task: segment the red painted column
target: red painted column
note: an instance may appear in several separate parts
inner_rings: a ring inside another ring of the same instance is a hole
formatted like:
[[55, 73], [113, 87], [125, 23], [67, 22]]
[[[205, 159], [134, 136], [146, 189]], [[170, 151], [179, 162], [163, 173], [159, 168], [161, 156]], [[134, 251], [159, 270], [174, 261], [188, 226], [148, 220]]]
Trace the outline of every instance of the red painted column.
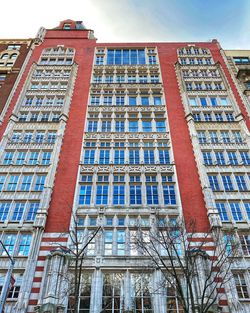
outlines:
[[[196, 232], [206, 232], [209, 228], [209, 223], [207, 215], [207, 210], [205, 204], [197, 167], [195, 159], [188, 127], [182, 102], [174, 65], [177, 61], [177, 53], [176, 49], [182, 45], [170, 44], [159, 44], [158, 49], [162, 76], [165, 94], [167, 111], [168, 115], [170, 131], [176, 168], [184, 218], [188, 227], [188, 225], [190, 220], [194, 220], [196, 224]], [[182, 44], [183, 47], [186, 44]]]

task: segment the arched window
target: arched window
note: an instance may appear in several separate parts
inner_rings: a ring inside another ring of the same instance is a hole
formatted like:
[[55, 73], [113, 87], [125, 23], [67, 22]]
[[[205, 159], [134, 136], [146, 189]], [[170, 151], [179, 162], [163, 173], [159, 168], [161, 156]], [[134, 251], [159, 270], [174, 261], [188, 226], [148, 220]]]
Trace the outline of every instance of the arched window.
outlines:
[[8, 59], [9, 57], [8, 53], [6, 53], [2, 55], [1, 58], [2, 59]]
[[16, 59], [17, 57], [17, 53], [15, 53], [11, 55], [11, 59]]

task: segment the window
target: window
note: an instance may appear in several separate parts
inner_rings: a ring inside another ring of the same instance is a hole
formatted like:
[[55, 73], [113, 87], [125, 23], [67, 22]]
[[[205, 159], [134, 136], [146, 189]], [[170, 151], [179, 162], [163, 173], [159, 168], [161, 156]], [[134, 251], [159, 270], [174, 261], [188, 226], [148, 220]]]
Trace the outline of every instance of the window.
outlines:
[[146, 192], [147, 204], [158, 204], [158, 192], [157, 185], [152, 185], [146, 184]]
[[238, 131], [233, 131], [233, 134], [235, 143], [241, 144], [242, 142], [243, 144], [242, 136], [241, 138], [241, 133]]
[[210, 133], [209, 131], [209, 135], [210, 137], [211, 143], [219, 143], [219, 141], [216, 131], [211, 131]]
[[237, 64], [249, 64], [249, 58], [247, 57], [233, 57], [233, 59], [236, 65]]
[[242, 221], [243, 219], [242, 214], [239, 203], [237, 202], [231, 202], [230, 205], [230, 207], [232, 215], [234, 221]]
[[189, 102], [190, 106], [197, 106], [197, 103], [196, 98], [189, 98]]
[[154, 55], [149, 55], [148, 57], [148, 61], [150, 65], [156, 64], [156, 56]]
[[202, 90], [202, 84], [200, 83], [195, 83], [195, 90]]
[[206, 137], [206, 135], [204, 131], [199, 131], [197, 132], [198, 136], [199, 143], [206, 143], [207, 142]]
[[9, 54], [7, 53], [6, 53], [2, 55], [1, 58], [2, 60], [7, 59], [9, 58]]
[[125, 81], [125, 76], [123, 75], [117, 75], [116, 78], [116, 82], [119, 83], [124, 83]]
[[157, 96], [153, 97], [154, 105], [161, 105], [162, 104], [161, 97], [155, 97]]
[[110, 150], [100, 150], [99, 163], [102, 164], [109, 164], [110, 154]]
[[19, 221], [23, 219], [23, 215], [25, 206], [25, 203], [19, 202], [18, 201], [15, 205], [12, 217], [12, 221]]
[[214, 191], [219, 191], [220, 189], [217, 177], [216, 175], [208, 175], [208, 177], [211, 189]]
[[151, 284], [150, 277], [148, 274], [132, 274], [132, 288], [133, 302], [134, 312], [139, 313], [151, 313], [153, 312], [152, 308], [151, 297], [150, 288]]
[[96, 56], [96, 65], [103, 65], [104, 63], [104, 57], [102, 56]]
[[23, 142], [26, 143], [30, 143], [31, 142], [33, 133], [31, 132], [26, 132], [24, 135]]
[[223, 121], [223, 118], [221, 113], [215, 113], [215, 117], [216, 121], [221, 122]]
[[212, 97], [211, 96], [210, 101], [212, 106], [217, 106], [218, 105], [217, 100], [216, 98]]
[[0, 191], [4, 190], [3, 189], [4, 184], [6, 179], [6, 175], [0, 175]]
[[39, 202], [31, 202], [29, 205], [29, 207], [28, 212], [26, 217], [26, 221], [34, 221], [36, 216], [36, 214], [39, 208]]
[[98, 96], [91, 96], [91, 105], [100, 105], [100, 97]]
[[6, 220], [7, 220], [10, 208], [10, 206], [11, 202], [1, 202], [0, 205], [0, 221], [3, 222]]
[[178, 299], [176, 289], [172, 286], [167, 286], [167, 291], [166, 302], [167, 312], [172, 313], [184, 313], [183, 307]]
[[123, 150], [114, 150], [114, 164], [124, 164], [125, 155], [125, 151]]
[[55, 143], [56, 137], [56, 132], [48, 132], [47, 138], [47, 142], [51, 144]]
[[112, 105], [112, 96], [104, 96], [104, 99], [103, 104], [106, 105]]
[[103, 309], [99, 312], [115, 313], [122, 312], [124, 304], [123, 301], [123, 296], [124, 298], [123, 291], [123, 274], [119, 273], [114, 273], [112, 274], [105, 274], [104, 277], [103, 285], [102, 300], [102, 307]]
[[125, 102], [125, 100], [124, 96], [116, 96], [116, 105], [120, 106], [124, 106]]
[[217, 165], [225, 165], [225, 160], [224, 155], [222, 151], [216, 151], [215, 154]]
[[71, 28], [71, 24], [65, 23], [64, 22], [63, 29], [66, 30], [70, 30]]
[[141, 185], [130, 185], [130, 204], [142, 204], [141, 189]]
[[222, 97], [224, 98], [220, 98], [220, 102], [222, 106], [228, 106], [229, 104], [227, 98], [226, 98]]
[[21, 187], [21, 191], [29, 191], [30, 189], [33, 176], [34, 175], [23, 175], [22, 183]]
[[138, 121], [129, 121], [129, 132], [138, 132]]
[[148, 106], [149, 104], [149, 97], [145, 96], [144, 96], [142, 97], [141, 98], [141, 105]]
[[28, 114], [26, 113], [20, 113], [19, 120], [19, 122], [26, 122], [28, 117]]
[[212, 117], [210, 113], [204, 113], [204, 120], [207, 121], [212, 121]]
[[226, 117], [227, 121], [232, 122], [230, 121], [234, 121], [234, 118], [233, 113], [226, 113]]
[[142, 128], [143, 132], [151, 132], [152, 130], [152, 128], [151, 121], [142, 121]]
[[104, 132], [111, 132], [111, 121], [102, 121], [102, 127], [101, 131]]
[[19, 151], [17, 157], [16, 161], [16, 165], [23, 165], [26, 157], [26, 152], [24, 151]]
[[250, 165], [250, 158], [248, 152], [249, 151], [240, 151], [240, 155], [243, 163], [245, 165]]
[[115, 131], [118, 132], [124, 132], [125, 128], [124, 130], [124, 121], [116, 121], [115, 126]]
[[[4, 236], [3, 243], [5, 247], [6, 251], [7, 250], [10, 255], [13, 255], [14, 249], [14, 248], [16, 241], [17, 235], [12, 233], [6, 233]], [[1, 252], [0, 254], [4, 256], [7, 255], [5, 251], [1, 246], [0, 248], [0, 252]]]
[[206, 98], [200, 98], [201, 105], [203, 106], [207, 106], [207, 102]]
[[43, 191], [46, 177], [46, 175], [38, 175], [36, 180], [35, 187], [35, 191]]
[[97, 132], [97, 123], [99, 122], [95, 121], [89, 121], [88, 124], [88, 132]]
[[99, 205], [103, 205], [108, 204], [108, 185], [97, 185], [96, 200], [96, 204]]
[[139, 150], [129, 150], [129, 164], [139, 164], [140, 162]]
[[35, 151], [31, 151], [33, 152], [30, 152], [29, 157], [28, 164], [31, 165], [37, 165], [38, 163], [39, 152]]
[[155, 163], [154, 154], [154, 150], [144, 150], [144, 163], [147, 164], [153, 164]]
[[163, 189], [164, 203], [166, 205], [170, 204], [175, 205], [176, 203], [176, 199], [174, 187], [173, 185], [163, 185]]
[[245, 202], [244, 204], [245, 212], [246, 210], [248, 220], [250, 220], [250, 202]]
[[232, 191], [234, 190], [230, 175], [224, 175], [220, 176], [222, 177], [223, 184], [225, 189], [225, 191]]
[[7, 165], [11, 164], [13, 159], [14, 153], [15, 152], [10, 151], [6, 151], [4, 157], [3, 161], [3, 165]]
[[250, 253], [250, 235], [240, 235], [239, 237], [240, 239], [242, 250], [244, 254], [244, 255], [248, 255], [249, 257]]
[[198, 122], [201, 121], [201, 117], [199, 113], [193, 113], [194, 121]]
[[84, 164], [94, 164], [95, 156], [95, 150], [85, 150], [84, 153]]
[[167, 150], [159, 150], [159, 160], [160, 164], [170, 164], [170, 162], [169, 151]]
[[42, 153], [42, 163], [40, 164], [44, 165], [48, 165], [50, 164], [51, 156], [51, 152], [46, 151]]
[[92, 186], [90, 185], [82, 185], [80, 186], [79, 199], [79, 205], [90, 205], [91, 199]]
[[113, 232], [109, 230], [108, 232], [107, 229], [104, 233], [104, 254], [107, 255], [112, 255], [113, 239]]
[[20, 239], [18, 255], [21, 256], [28, 256], [30, 248], [31, 242], [31, 238], [32, 238], [31, 234], [21, 234], [21, 238]]
[[41, 122], [45, 122], [49, 121], [49, 113], [42, 113], [41, 120]]
[[137, 104], [136, 97], [130, 96], [129, 97], [129, 105], [131, 106], [135, 106]]
[[244, 277], [243, 273], [239, 273], [232, 276], [234, 276], [235, 284], [238, 296], [240, 299], [249, 298], [248, 288], [247, 287], [246, 281]]
[[157, 121], [156, 119], [156, 131], [159, 132], [166, 132], [166, 128], [165, 121]]
[[229, 151], [227, 152], [230, 165], [238, 165], [238, 161], [237, 159], [236, 152], [234, 151]]
[[211, 165], [213, 164], [211, 154], [211, 152], [207, 151], [203, 152], [202, 151], [204, 163], [206, 165]]
[[221, 136], [223, 143], [230, 143], [230, 141], [229, 132], [227, 131], [221, 131]]
[[235, 175], [236, 182], [238, 187], [239, 191], [246, 191], [248, 190], [247, 187], [244, 176], [242, 175]]
[[228, 218], [227, 212], [225, 206], [225, 205], [226, 204], [217, 202], [216, 205], [216, 207], [219, 213], [221, 220], [222, 221], [226, 221], [230, 220]]
[[9, 182], [7, 188], [8, 191], [16, 191], [17, 185], [19, 179], [19, 175], [10, 175]]
[[125, 203], [125, 186], [123, 185], [114, 185], [113, 188], [113, 204], [116, 205], [120, 205]]
[[107, 54], [107, 64], [110, 65], [122, 65], [120, 64], [127, 65], [146, 64], [145, 55], [145, 50], [143, 49], [108, 49]]

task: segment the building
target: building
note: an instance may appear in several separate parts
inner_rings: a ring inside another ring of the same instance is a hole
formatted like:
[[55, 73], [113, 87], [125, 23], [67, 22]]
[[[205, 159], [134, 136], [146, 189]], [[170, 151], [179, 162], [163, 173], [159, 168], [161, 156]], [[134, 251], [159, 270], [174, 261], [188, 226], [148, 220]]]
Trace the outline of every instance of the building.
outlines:
[[[66, 312], [68, 299], [63, 292], [63, 277], [68, 265], [67, 250], [61, 249], [70, 245], [69, 230], [77, 216], [77, 227], [85, 235], [102, 225], [103, 231], [87, 246], [79, 312], [104, 312], [103, 304], [110, 295], [105, 292], [109, 289], [120, 305], [117, 309], [114, 301], [106, 312], [159, 312], [183, 313], [177, 303], [169, 307], [164, 292], [149, 297], [149, 287], [158, 280], [158, 272], [148, 272], [137, 251], [130, 247], [136, 222], [148, 230], [157, 216], [169, 220], [184, 216], [185, 221], [194, 219], [196, 223], [197, 241], [201, 241], [210, 229], [219, 228], [226, 232], [233, 229], [242, 247], [242, 256], [233, 272], [235, 281], [221, 291], [221, 297], [214, 312], [249, 312], [250, 300], [249, 254], [250, 188], [249, 167], [250, 163], [249, 148], [249, 105], [238, 82], [234, 77], [229, 62], [217, 41], [177, 43], [97, 43], [92, 30], [84, 27], [81, 22], [65, 20], [55, 29], [40, 29], [24, 62], [25, 68], [19, 74], [15, 89], [5, 107], [9, 114], [2, 114], [0, 165], [1, 202], [0, 206], [1, 240], [16, 260], [14, 272], [15, 284], [10, 290], [5, 307], [5, 312]], [[1, 278], [8, 267], [8, 259], [2, 249], [1, 254]], [[141, 291], [136, 297], [133, 292], [137, 287]], [[141, 309], [135, 307], [136, 300], [140, 302]], [[213, 249], [213, 234], [211, 229], [211, 245]]]
[[0, 112], [2, 112], [4, 108], [5, 104], [7, 104], [11, 97], [11, 91], [15, 89], [14, 85], [16, 81], [17, 77], [19, 73], [25, 65], [24, 62], [30, 49], [31, 44], [31, 40], [13, 40], [2, 39], [0, 42]]

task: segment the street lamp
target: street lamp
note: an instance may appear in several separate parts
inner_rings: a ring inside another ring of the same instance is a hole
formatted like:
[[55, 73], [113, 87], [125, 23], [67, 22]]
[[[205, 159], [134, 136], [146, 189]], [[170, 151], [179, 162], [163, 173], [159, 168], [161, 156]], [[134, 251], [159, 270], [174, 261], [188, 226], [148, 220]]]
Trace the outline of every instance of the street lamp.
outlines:
[[11, 281], [12, 273], [14, 266], [15, 262], [13, 258], [12, 258], [8, 252], [8, 251], [2, 241], [0, 239], [0, 244], [1, 244], [8, 257], [10, 261], [10, 263], [5, 279], [2, 290], [0, 300], [0, 313], [3, 313], [4, 306], [7, 296], [7, 295]]

